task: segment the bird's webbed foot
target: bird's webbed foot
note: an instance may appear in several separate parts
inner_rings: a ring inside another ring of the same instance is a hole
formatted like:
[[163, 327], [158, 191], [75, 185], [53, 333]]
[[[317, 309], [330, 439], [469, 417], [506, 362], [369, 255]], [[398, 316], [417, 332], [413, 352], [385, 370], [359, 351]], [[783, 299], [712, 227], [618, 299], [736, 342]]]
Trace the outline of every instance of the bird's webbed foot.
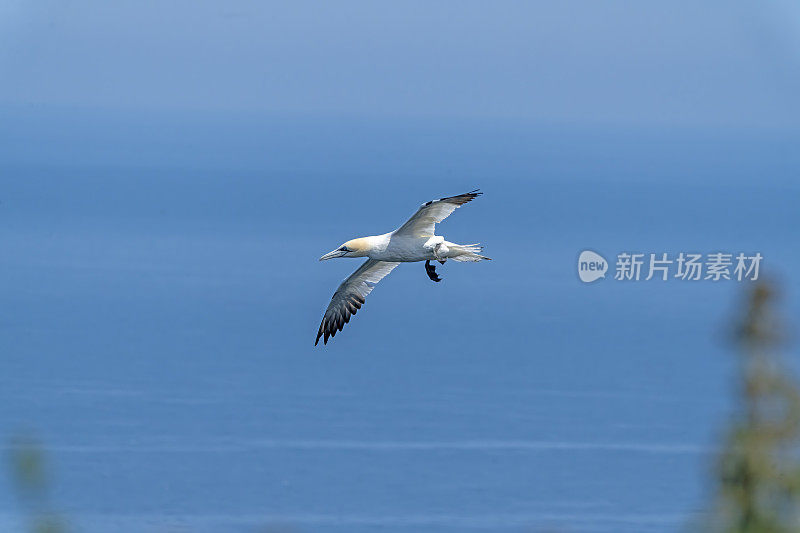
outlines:
[[425, 263], [425, 269], [428, 276], [432, 281], [436, 282], [440, 282], [441, 278], [437, 275], [434, 264], [432, 266], [429, 259]]

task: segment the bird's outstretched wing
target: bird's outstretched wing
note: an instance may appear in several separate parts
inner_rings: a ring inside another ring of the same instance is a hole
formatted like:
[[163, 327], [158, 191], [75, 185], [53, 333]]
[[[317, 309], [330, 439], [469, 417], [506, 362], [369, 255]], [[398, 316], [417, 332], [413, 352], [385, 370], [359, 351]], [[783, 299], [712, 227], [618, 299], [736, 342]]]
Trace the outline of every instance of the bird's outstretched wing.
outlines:
[[365, 298], [372, 290], [376, 284], [398, 266], [400, 262], [388, 262], [369, 259], [339, 285], [326, 310], [316, 337], [315, 344], [324, 336], [324, 344], [349, 322], [351, 315], [355, 315], [365, 302]]
[[418, 237], [429, 237], [434, 235], [435, 229], [435, 224], [442, 222], [445, 218], [452, 214], [455, 209], [469, 202], [478, 196], [482, 194], [478, 189], [466, 193], [449, 197], [442, 198], [424, 203], [414, 215], [393, 233], [400, 235], [406, 235]]

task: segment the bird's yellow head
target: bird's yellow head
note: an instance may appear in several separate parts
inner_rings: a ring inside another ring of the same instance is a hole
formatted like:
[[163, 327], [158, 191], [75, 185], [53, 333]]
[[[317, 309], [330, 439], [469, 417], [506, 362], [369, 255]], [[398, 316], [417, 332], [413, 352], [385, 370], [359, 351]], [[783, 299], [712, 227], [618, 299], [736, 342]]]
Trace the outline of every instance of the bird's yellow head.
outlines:
[[347, 241], [338, 248], [324, 255], [320, 259], [320, 261], [342, 257], [351, 257], [355, 258], [360, 257], [367, 257], [369, 250], [369, 243], [367, 238], [358, 238]]

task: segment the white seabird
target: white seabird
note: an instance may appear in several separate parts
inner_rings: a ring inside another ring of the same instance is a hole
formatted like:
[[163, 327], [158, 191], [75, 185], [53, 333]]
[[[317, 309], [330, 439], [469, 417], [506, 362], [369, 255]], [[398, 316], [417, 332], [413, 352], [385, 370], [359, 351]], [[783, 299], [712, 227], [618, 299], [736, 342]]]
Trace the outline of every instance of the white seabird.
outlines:
[[342, 257], [369, 257], [362, 265], [339, 285], [326, 310], [316, 337], [315, 347], [323, 336], [324, 344], [347, 324], [350, 319], [365, 302], [366, 297], [378, 282], [402, 262], [412, 262], [425, 261], [426, 274], [435, 282], [441, 281], [429, 261], [435, 260], [442, 264], [448, 260], [474, 262], [491, 259], [477, 253], [483, 249], [479, 244], [460, 245], [447, 241], [441, 236], [435, 236], [435, 225], [441, 222], [457, 208], [482, 194], [477, 189], [464, 194], [442, 198], [424, 203], [413, 216], [398, 229], [382, 235], [362, 237], [347, 241], [338, 248], [322, 256], [319, 261]]

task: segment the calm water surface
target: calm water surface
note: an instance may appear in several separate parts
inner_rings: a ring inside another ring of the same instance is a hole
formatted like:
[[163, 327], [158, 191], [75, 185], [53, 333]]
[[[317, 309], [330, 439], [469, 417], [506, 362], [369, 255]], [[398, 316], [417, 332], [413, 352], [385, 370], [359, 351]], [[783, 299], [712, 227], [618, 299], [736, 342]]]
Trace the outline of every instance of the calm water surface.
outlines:
[[[407, 188], [362, 174], [215, 172], [166, 168], [62, 167], [57, 171], [28, 164], [6, 169], [0, 201], [0, 297], [0, 431], [6, 451], [12, 435], [33, 432], [47, 449], [54, 505], [78, 531], [432, 531], [569, 531], [658, 532], [680, 530], [709, 502], [711, 458], [732, 406], [734, 362], [726, 328], [742, 293], [743, 284], [699, 282], [580, 283], [574, 270], [578, 251], [589, 247], [612, 258], [619, 252], [762, 252], [767, 270], [783, 281], [785, 315], [797, 317], [800, 288], [792, 270], [800, 261], [796, 237], [798, 187], [778, 180], [766, 186], [743, 179], [620, 181], [477, 176], [417, 179]], [[377, 287], [362, 312], [326, 348], [312, 346], [322, 312], [338, 282], [357, 266], [356, 260], [319, 263], [316, 258], [351, 237], [391, 230], [428, 198], [469, 189], [481, 185], [487, 195], [459, 211], [440, 228], [451, 241], [485, 243], [492, 263], [444, 265], [440, 285], [429, 282], [421, 264], [403, 265]], [[19, 506], [6, 475], [0, 476], [0, 525], [3, 530], [20, 526]], [[573, 167], [559, 159], [564, 174]]]

